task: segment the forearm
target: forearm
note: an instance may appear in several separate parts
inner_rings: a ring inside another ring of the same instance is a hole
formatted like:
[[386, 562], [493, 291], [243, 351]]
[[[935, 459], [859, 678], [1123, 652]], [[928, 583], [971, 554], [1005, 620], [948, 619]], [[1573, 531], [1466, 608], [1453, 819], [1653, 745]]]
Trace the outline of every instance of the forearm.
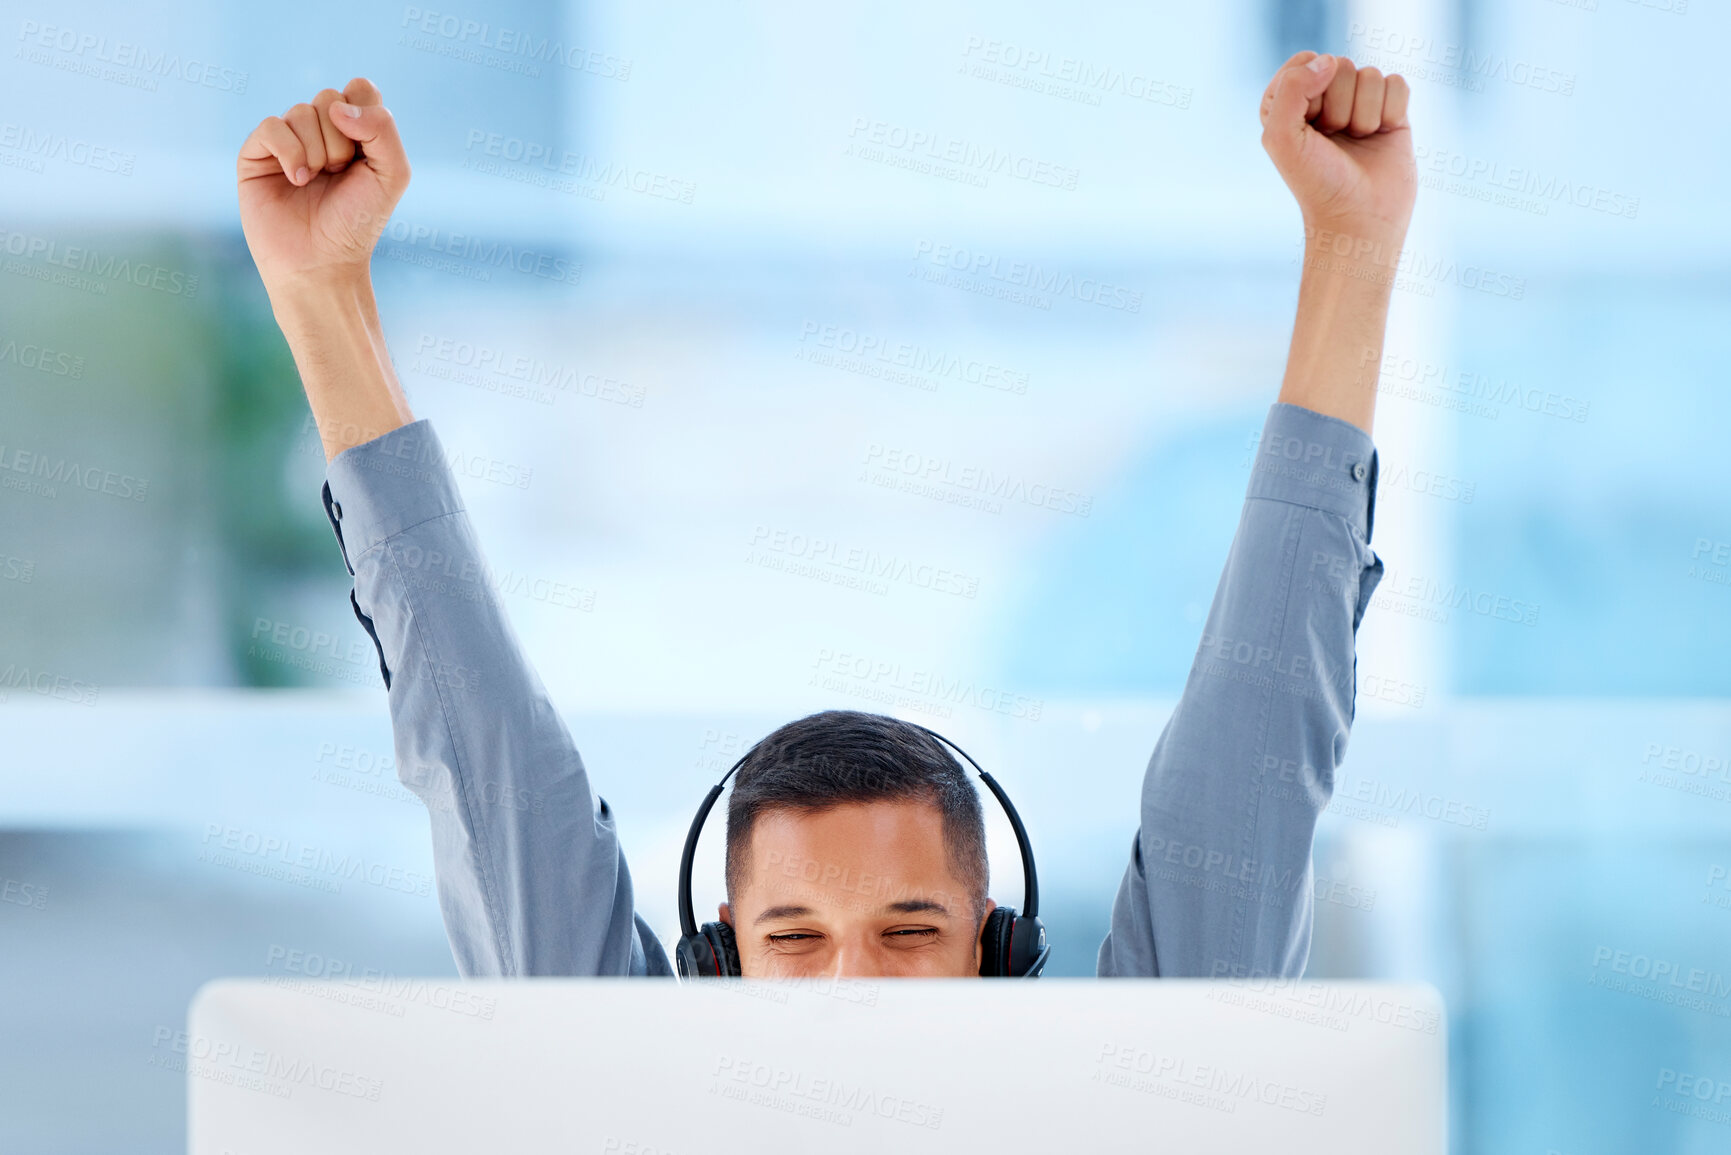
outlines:
[[1377, 373], [1364, 373], [1365, 365], [1380, 365], [1391, 295], [1401, 246], [1398, 240], [1353, 237], [1330, 229], [1307, 227], [1303, 274], [1288, 361], [1278, 400], [1346, 421], [1369, 433], [1373, 430]]
[[269, 287], [274, 314], [289, 344], [319, 431], [327, 459], [415, 420], [392, 367], [368, 273], [364, 271], [316, 280], [302, 279]]

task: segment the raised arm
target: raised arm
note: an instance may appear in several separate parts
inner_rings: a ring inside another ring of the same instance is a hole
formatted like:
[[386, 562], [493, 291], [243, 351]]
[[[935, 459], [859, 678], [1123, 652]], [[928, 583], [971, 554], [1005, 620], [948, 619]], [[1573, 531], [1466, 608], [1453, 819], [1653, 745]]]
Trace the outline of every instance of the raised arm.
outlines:
[[503, 612], [440, 441], [428, 421], [415, 421], [391, 367], [370, 283], [370, 254], [409, 178], [409, 165], [391, 116], [371, 83], [359, 79], [261, 123], [242, 148], [237, 166], [244, 232], [302, 378], [329, 459], [324, 504], [355, 585], [350, 603], [378, 649], [391, 712], [399, 779], [429, 806], [440, 904], [460, 972], [472, 976], [671, 974], [664, 951], [634, 910], [632, 887], [610, 810], [593, 795], [579, 754]]
[[1377, 464], [1371, 433], [1376, 381], [1361, 374], [1362, 364], [1379, 364], [1390, 293], [1416, 190], [1403, 80], [1338, 59], [1301, 52], [1277, 73], [1263, 99], [1264, 145], [1303, 210], [1306, 256], [1288, 366], [1277, 404], [1269, 412], [1236, 533], [1181, 700], [1157, 743], [1145, 776], [1137, 834], [1098, 961], [1099, 974], [1204, 977], [1302, 974], [1309, 952], [1312, 916], [1311, 848], [1317, 819], [1328, 803], [1354, 715], [1356, 631], [1383, 567], [1370, 548]]

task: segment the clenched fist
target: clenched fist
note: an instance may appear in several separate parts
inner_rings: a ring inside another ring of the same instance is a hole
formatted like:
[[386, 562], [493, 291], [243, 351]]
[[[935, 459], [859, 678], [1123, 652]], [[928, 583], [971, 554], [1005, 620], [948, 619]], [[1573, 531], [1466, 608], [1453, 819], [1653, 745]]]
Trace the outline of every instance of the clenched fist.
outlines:
[[394, 121], [373, 83], [358, 77], [341, 93], [329, 88], [278, 117], [265, 118], [245, 141], [236, 164], [242, 229], [267, 289], [302, 279], [366, 273], [374, 245], [410, 180], [410, 168]]
[[1300, 205], [1307, 229], [1324, 229], [1401, 247], [1416, 197], [1416, 171], [1407, 112], [1410, 91], [1404, 78], [1371, 68], [1357, 69], [1349, 59], [1306, 52], [1295, 54], [1276, 74], [1261, 99], [1262, 144]]

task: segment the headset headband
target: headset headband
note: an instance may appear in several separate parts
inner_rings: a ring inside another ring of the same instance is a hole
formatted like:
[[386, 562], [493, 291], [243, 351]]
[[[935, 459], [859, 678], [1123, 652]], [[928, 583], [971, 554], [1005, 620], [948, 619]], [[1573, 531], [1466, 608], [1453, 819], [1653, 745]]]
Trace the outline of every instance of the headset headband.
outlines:
[[[1008, 817], [1016, 839], [1023, 866], [1024, 882], [1024, 917], [1037, 918], [1039, 905], [1037, 875], [1030, 843], [1019, 814], [999, 784], [965, 751], [937, 732], [916, 723], [904, 722], [956, 751], [977, 772]], [[695, 937], [699, 932], [691, 894], [691, 877], [696, 850], [705, 820], [724, 789], [727, 781], [758, 748], [761, 740], [736, 761], [709, 792], [695, 815], [685, 842], [680, 864], [678, 883], [678, 904], [682, 935]]]

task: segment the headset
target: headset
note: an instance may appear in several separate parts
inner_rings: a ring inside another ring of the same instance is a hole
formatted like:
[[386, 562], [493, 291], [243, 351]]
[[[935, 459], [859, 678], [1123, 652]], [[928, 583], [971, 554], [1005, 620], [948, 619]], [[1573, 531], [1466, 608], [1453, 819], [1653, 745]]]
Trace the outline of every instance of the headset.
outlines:
[[[905, 722], [952, 749], [973, 767], [1005, 812], [1014, 831], [1024, 870], [1024, 911], [999, 905], [986, 918], [983, 929], [980, 974], [985, 977], [1038, 978], [1051, 955], [1046, 933], [1038, 915], [1038, 884], [1033, 854], [1022, 820], [1003, 789], [971, 756], [937, 732], [916, 723]], [[738, 977], [741, 973], [736, 938], [732, 927], [720, 921], [697, 925], [692, 899], [691, 875], [702, 826], [729, 779], [756, 750], [755, 745], [728, 770], [706, 796], [694, 818], [683, 848], [678, 880], [678, 904], [682, 935], [676, 949], [677, 972], [683, 980], [710, 977]]]

